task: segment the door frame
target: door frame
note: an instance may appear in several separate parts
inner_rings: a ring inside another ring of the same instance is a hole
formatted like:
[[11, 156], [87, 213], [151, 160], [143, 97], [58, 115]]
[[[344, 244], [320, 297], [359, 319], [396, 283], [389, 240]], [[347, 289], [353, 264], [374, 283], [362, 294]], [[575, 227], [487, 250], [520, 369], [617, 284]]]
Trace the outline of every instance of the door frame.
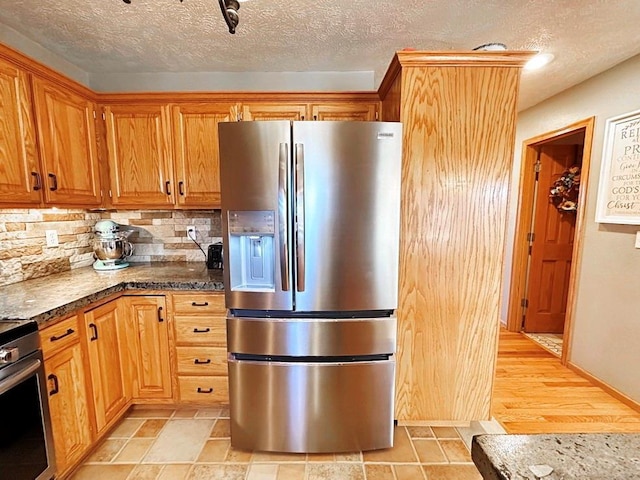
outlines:
[[573, 134], [580, 130], [585, 129], [580, 185], [571, 265], [561, 363], [565, 365], [570, 357], [571, 336], [577, 289], [577, 273], [580, 269], [582, 254], [582, 240], [584, 232], [585, 215], [595, 117], [590, 117], [559, 129], [555, 130], [527, 139], [523, 143], [520, 170], [519, 193], [513, 251], [507, 319], [507, 330], [519, 333], [522, 329], [522, 312], [521, 299], [526, 296], [527, 273], [527, 265], [529, 253], [529, 243], [527, 238], [531, 225], [533, 214], [535, 175], [534, 169], [530, 167], [535, 163], [538, 153], [537, 147], [541, 145]]

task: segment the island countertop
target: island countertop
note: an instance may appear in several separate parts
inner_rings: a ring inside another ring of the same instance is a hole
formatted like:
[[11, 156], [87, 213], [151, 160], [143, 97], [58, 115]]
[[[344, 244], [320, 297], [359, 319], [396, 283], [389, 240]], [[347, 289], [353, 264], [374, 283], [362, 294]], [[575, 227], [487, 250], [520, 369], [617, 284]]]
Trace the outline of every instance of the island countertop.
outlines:
[[[540, 478], [547, 480], [623, 480], [640, 479], [640, 434], [632, 433], [580, 433], [574, 434], [491, 435], [477, 435], [472, 440], [472, 459], [485, 480], [536, 480]], [[537, 465], [547, 466], [553, 469], [548, 475], [540, 477], [535, 475], [530, 467]]]
[[118, 292], [129, 290], [173, 290], [224, 291], [221, 270], [208, 270], [203, 262], [154, 262], [156, 263], [133, 264], [125, 269], [99, 272], [90, 267], [85, 267], [0, 287], [0, 320], [35, 320], [41, 325], [53, 318], [62, 316]]

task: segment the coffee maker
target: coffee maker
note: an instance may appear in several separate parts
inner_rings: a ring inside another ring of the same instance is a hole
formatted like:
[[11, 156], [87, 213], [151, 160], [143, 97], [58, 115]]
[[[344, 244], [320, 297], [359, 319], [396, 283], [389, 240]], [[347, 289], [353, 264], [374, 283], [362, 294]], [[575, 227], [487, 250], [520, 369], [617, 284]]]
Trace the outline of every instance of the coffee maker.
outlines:
[[128, 267], [129, 263], [124, 260], [133, 253], [133, 247], [130, 242], [126, 240], [128, 232], [120, 232], [120, 225], [110, 220], [102, 220], [97, 222], [94, 228], [95, 237], [93, 242], [94, 254], [96, 259], [92, 267], [99, 271], [117, 270]]

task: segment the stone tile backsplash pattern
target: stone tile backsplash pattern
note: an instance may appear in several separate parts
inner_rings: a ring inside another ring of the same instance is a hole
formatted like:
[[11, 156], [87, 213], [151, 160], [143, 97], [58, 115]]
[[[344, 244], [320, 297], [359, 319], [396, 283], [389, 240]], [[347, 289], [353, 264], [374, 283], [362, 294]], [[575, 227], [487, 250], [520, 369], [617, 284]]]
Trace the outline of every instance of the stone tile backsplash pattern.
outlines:
[[[91, 265], [94, 261], [92, 244], [94, 224], [101, 219], [111, 219], [123, 226], [123, 230], [130, 231], [129, 240], [134, 246], [134, 253], [130, 260], [136, 262], [173, 261], [205, 261], [205, 256], [192, 241], [186, 238], [186, 226], [195, 225], [197, 230], [197, 239], [205, 251], [209, 244], [221, 241], [220, 210], [196, 211], [141, 211], [95, 212], [73, 209], [0, 209], [0, 285], [6, 285], [29, 279]], [[57, 230], [59, 242], [59, 247], [46, 247], [45, 230]]]

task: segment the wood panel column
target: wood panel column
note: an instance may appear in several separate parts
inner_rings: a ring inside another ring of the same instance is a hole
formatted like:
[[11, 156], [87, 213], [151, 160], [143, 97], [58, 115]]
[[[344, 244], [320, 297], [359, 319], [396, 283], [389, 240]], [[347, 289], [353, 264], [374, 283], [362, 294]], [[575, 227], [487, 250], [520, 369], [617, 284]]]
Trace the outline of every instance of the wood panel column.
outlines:
[[497, 350], [508, 193], [514, 145], [519, 79], [522, 65], [532, 54], [528, 52], [397, 52], [379, 90], [382, 101], [382, 120], [403, 121], [402, 197], [396, 398], [396, 417], [403, 425], [431, 420], [481, 420], [490, 418], [490, 403]]

